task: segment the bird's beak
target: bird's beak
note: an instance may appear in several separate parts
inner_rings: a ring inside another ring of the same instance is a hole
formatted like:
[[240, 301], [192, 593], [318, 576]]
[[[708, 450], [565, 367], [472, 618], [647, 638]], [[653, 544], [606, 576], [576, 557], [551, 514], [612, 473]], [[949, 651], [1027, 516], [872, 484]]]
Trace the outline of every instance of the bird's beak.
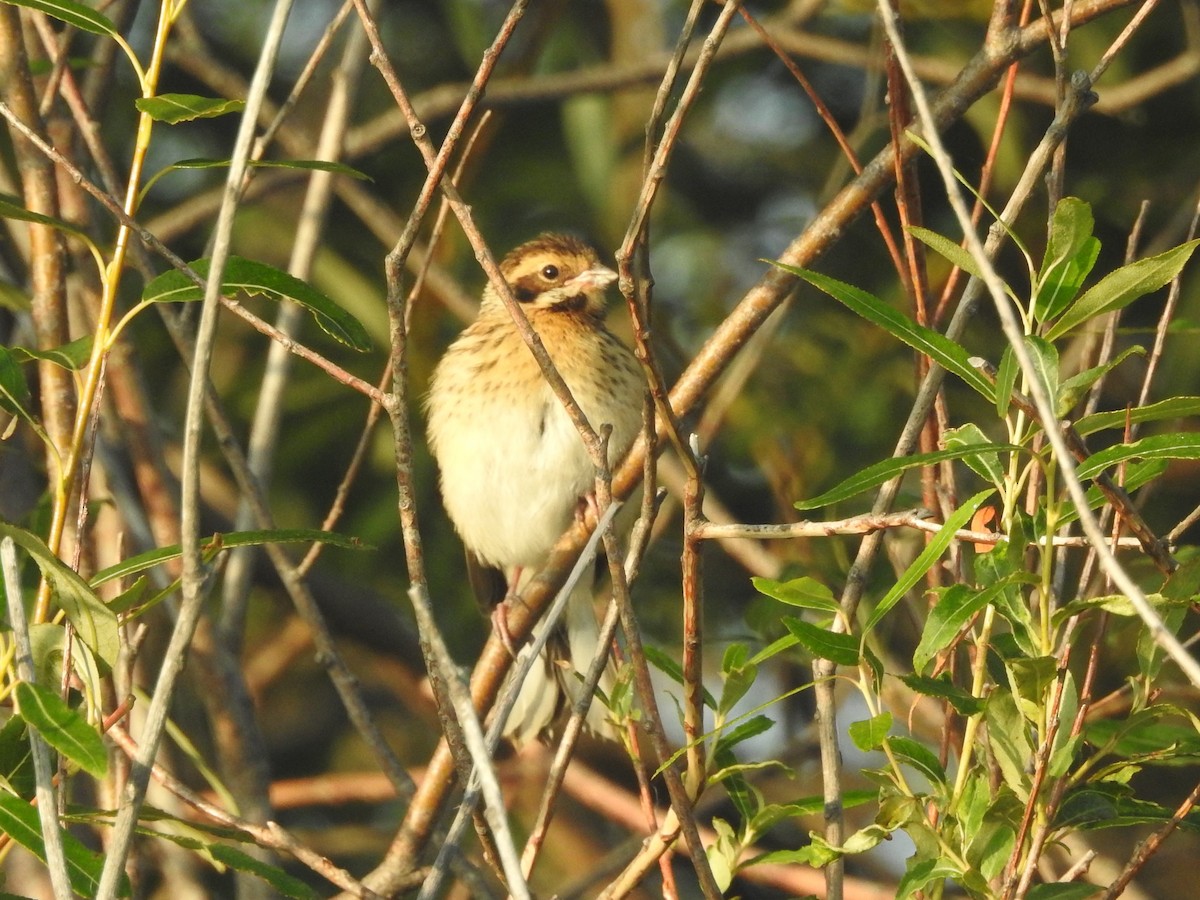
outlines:
[[598, 266], [585, 270], [566, 283], [571, 288], [576, 288], [586, 293], [602, 290], [616, 281], [618, 277], [617, 273], [610, 269], [602, 266]]

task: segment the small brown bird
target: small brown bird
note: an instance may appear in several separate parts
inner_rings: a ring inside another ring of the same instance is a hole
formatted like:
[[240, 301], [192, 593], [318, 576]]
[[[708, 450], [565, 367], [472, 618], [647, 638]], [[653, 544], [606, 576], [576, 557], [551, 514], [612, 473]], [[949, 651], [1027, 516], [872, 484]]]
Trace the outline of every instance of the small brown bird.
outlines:
[[[481, 599], [492, 604], [514, 596], [543, 563], [593, 487], [595, 475], [580, 434], [546, 380], [492, 285], [484, 290], [478, 318], [452, 344], [434, 371], [427, 401], [429, 442], [438, 464], [444, 504], [465, 545], [472, 583]], [[633, 442], [640, 427], [644, 380], [634, 355], [604, 326], [605, 291], [617, 274], [601, 264], [594, 250], [569, 235], [544, 234], [514, 249], [500, 263], [501, 273], [593, 429], [612, 426], [608, 446], [610, 463], [619, 461]], [[566, 612], [566, 647], [551, 641], [542, 665], [533, 667], [505, 728], [505, 736], [519, 744], [543, 735], [579, 694], [579, 680], [598, 648], [598, 631], [588, 578], [573, 591]], [[611, 733], [603, 708], [593, 702], [587, 723], [594, 732]], [[600, 684], [607, 691], [611, 675]]]

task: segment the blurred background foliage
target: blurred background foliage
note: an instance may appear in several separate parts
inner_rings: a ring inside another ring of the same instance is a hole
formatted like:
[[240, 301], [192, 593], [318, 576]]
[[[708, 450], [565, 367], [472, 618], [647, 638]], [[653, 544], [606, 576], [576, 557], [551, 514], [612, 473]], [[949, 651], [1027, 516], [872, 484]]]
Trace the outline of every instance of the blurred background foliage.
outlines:
[[[663, 64], [687, 10], [679, 0], [546, 0], [531, 4], [490, 85], [485, 106], [492, 110], [461, 177], [460, 186], [496, 254], [545, 229], [570, 230], [593, 239], [609, 258], [624, 233], [642, 171], [645, 124]], [[850, 175], [846, 162], [791, 73], [737, 21], [685, 127], [653, 219], [654, 337], [668, 375], [678, 372], [747, 289]], [[890, 453], [915, 389], [912, 353], [820, 294], [802, 288], [760, 341], [761, 362], [723, 402], [708, 438], [710, 496], [742, 522], [784, 522], [800, 517], [791, 505]], [[1118, 266], [1141, 203], [1148, 204], [1139, 252], [1148, 255], [1182, 240], [1200, 171], [1200, 7], [1192, 0], [1161, 4], [1097, 87], [1101, 103], [1074, 126], [1067, 147], [1065, 192], [1091, 202], [1103, 248], [1097, 273]], [[385, 642], [408, 617], [390, 432], [379, 427], [338, 529], [373, 545], [368, 553], [326, 549], [317, 570], [326, 595], [348, 600], [346, 622], [326, 603], [381, 723], [406, 762], [421, 763], [436, 737], [427, 706], [409, 706], [418, 658], [395, 659]], [[340, 187], [310, 280], [364, 322], [378, 347], [371, 355], [352, 355], [311, 327], [302, 339], [367, 381], [380, 378], [387, 339], [382, 262], [426, 173], [376, 72], [364, 70], [345, 159], [372, 180]], [[357, 770], [370, 764], [302, 636], [287, 644], [295, 614], [264, 568], [253, 601], [245, 656], [277, 779]], [[432, 591], [448, 641], [466, 664], [487, 635], [463, 575], [460, 545], [440, 507], [434, 468], [420, 436], [427, 376], [482, 288], [483, 278], [462, 235], [451, 222], [433, 254], [442, 277], [415, 300], [410, 376], [418, 449], [416, 481]], [[882, 49], [869, 2], [750, 3], [752, 13], [783, 37], [823, 38], [825, 50], [795, 56], [864, 161], [889, 140], [881, 71]], [[367, 415], [367, 401], [308, 365], [297, 364], [287, 393], [284, 436], [269, 493], [280, 526], [316, 527], [328, 509]], [[390, 0], [379, 13], [385, 42], [436, 143], [508, 6], [496, 0]], [[706, 552], [709, 629], [713, 640], [775, 635], [778, 605], [759, 604], [748, 576], [809, 574], [838, 589], [857, 540], [838, 537], [765, 546], [772, 571], [752, 573], [714, 545]], [[192, 0], [162, 90], [236, 94], [254, 64], [269, 5], [263, 0]], [[172, 172], [150, 192], [140, 218], [187, 259], [203, 256], [223, 170]], [[238, 217], [235, 253], [286, 266], [303, 190], [298, 173], [260, 171]], [[907, 38], [930, 72], [954, 73], [980, 46], [990, 4], [928, 0], [906, 17]], [[1053, 67], [1045, 49], [1024, 61], [990, 197], [1001, 203], [1052, 115]], [[679, 627], [679, 508], [669, 500], [635, 598], [648, 641], [673, 650]], [[356, 870], [378, 858], [399, 816], [396, 805], [329, 812], [346, 830], [330, 830], [326, 813], [300, 812], [289, 824], [323, 833], [313, 842]], [[258, 397], [267, 340], [226, 315], [213, 368], [214, 382], [245, 430]], [[862, 216], [817, 267], [907, 309], [908, 304], [873, 222]], [[131, 330], [168, 445], [176, 445], [187, 375], [157, 318], [143, 314]], [[1198, 392], [1200, 283], [1187, 278], [1158, 395]], [[158, 128], [149, 170], [183, 158], [227, 156], [235, 121], [229, 117]], [[272, 100], [281, 103], [339, 3], [307, 0], [294, 10]], [[269, 154], [296, 158], [311, 144], [324, 112], [336, 52], [327, 56]], [[975, 181], [996, 121], [998, 97], [992, 93], [947, 134], [959, 170]], [[135, 86], [119, 66], [100, 127], [116, 158], [128, 158]], [[1148, 514], [1152, 526], [1175, 521], [1200, 498], [1194, 467], [1176, 466]], [[1131, 17], [1124, 11], [1071, 32], [1070, 64], [1089, 69]], [[229, 528], [238, 495], [215, 451], [202, 483], [215, 528]], [[924, 214], [927, 226], [959, 239], [931, 168], [921, 162]], [[990, 309], [983, 308], [964, 341], [974, 352], [997, 361], [1003, 340]], [[1121, 341], [1146, 341], [1162, 300], [1152, 298], [1130, 311]], [[1048, 209], [1036, 201], [1016, 228], [1038, 256]], [[1109, 383], [1108, 409], [1123, 404], [1143, 362], [1132, 359]], [[152, 37], [154, 4], [135, 4], [131, 43], [143, 49]], [[975, 417], [974, 398], [949, 385], [952, 425]], [[1146, 74], [1181, 58], [1174, 81], [1143, 83]], [[625, 310], [614, 300], [610, 321], [627, 335]], [[935, 296], [947, 266], [930, 255]], [[863, 510], [864, 501], [826, 512], [830, 518]], [[1022, 291], [1021, 268], [1008, 258], [1006, 270]], [[773, 753], [785, 753], [789, 733], [779, 728]]]

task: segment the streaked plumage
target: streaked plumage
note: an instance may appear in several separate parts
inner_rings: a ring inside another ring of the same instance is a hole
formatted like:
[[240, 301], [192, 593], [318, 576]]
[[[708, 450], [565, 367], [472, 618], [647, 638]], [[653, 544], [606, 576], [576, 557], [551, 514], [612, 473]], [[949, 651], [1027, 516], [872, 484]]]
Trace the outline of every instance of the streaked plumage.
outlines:
[[[509, 595], [521, 589], [512, 578], [528, 575], [539, 568], [593, 486], [593, 469], [579, 434], [546, 381], [493, 287], [485, 288], [478, 318], [450, 346], [434, 372], [427, 403], [430, 446], [438, 463], [444, 503], [472, 561], [482, 567], [503, 571]], [[644, 382], [635, 357], [604, 325], [604, 290], [617, 278], [585, 244], [565, 235], [545, 234], [513, 250], [500, 264], [501, 272], [593, 429], [610, 424], [609, 457], [614, 464], [627, 452], [640, 426]], [[578, 679], [549, 658], [526, 683], [505, 733], [518, 743], [538, 736], [552, 724], [562, 707], [562, 685], [569, 691]], [[583, 584], [573, 595], [566, 615], [571, 662], [580, 672], [586, 668], [596, 644], [597, 629], [590, 601], [591, 584]], [[594, 703], [588, 724], [603, 731], [604, 713]], [[477, 589], [488, 580], [475, 578]]]

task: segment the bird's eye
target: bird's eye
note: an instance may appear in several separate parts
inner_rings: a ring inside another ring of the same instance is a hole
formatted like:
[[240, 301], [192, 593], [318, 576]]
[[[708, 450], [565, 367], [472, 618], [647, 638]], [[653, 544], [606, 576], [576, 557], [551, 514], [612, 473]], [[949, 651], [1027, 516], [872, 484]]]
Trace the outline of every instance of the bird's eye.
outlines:
[[560, 272], [557, 266], [551, 264], [544, 266], [541, 270], [541, 276], [548, 281], [552, 281], [559, 277]]

